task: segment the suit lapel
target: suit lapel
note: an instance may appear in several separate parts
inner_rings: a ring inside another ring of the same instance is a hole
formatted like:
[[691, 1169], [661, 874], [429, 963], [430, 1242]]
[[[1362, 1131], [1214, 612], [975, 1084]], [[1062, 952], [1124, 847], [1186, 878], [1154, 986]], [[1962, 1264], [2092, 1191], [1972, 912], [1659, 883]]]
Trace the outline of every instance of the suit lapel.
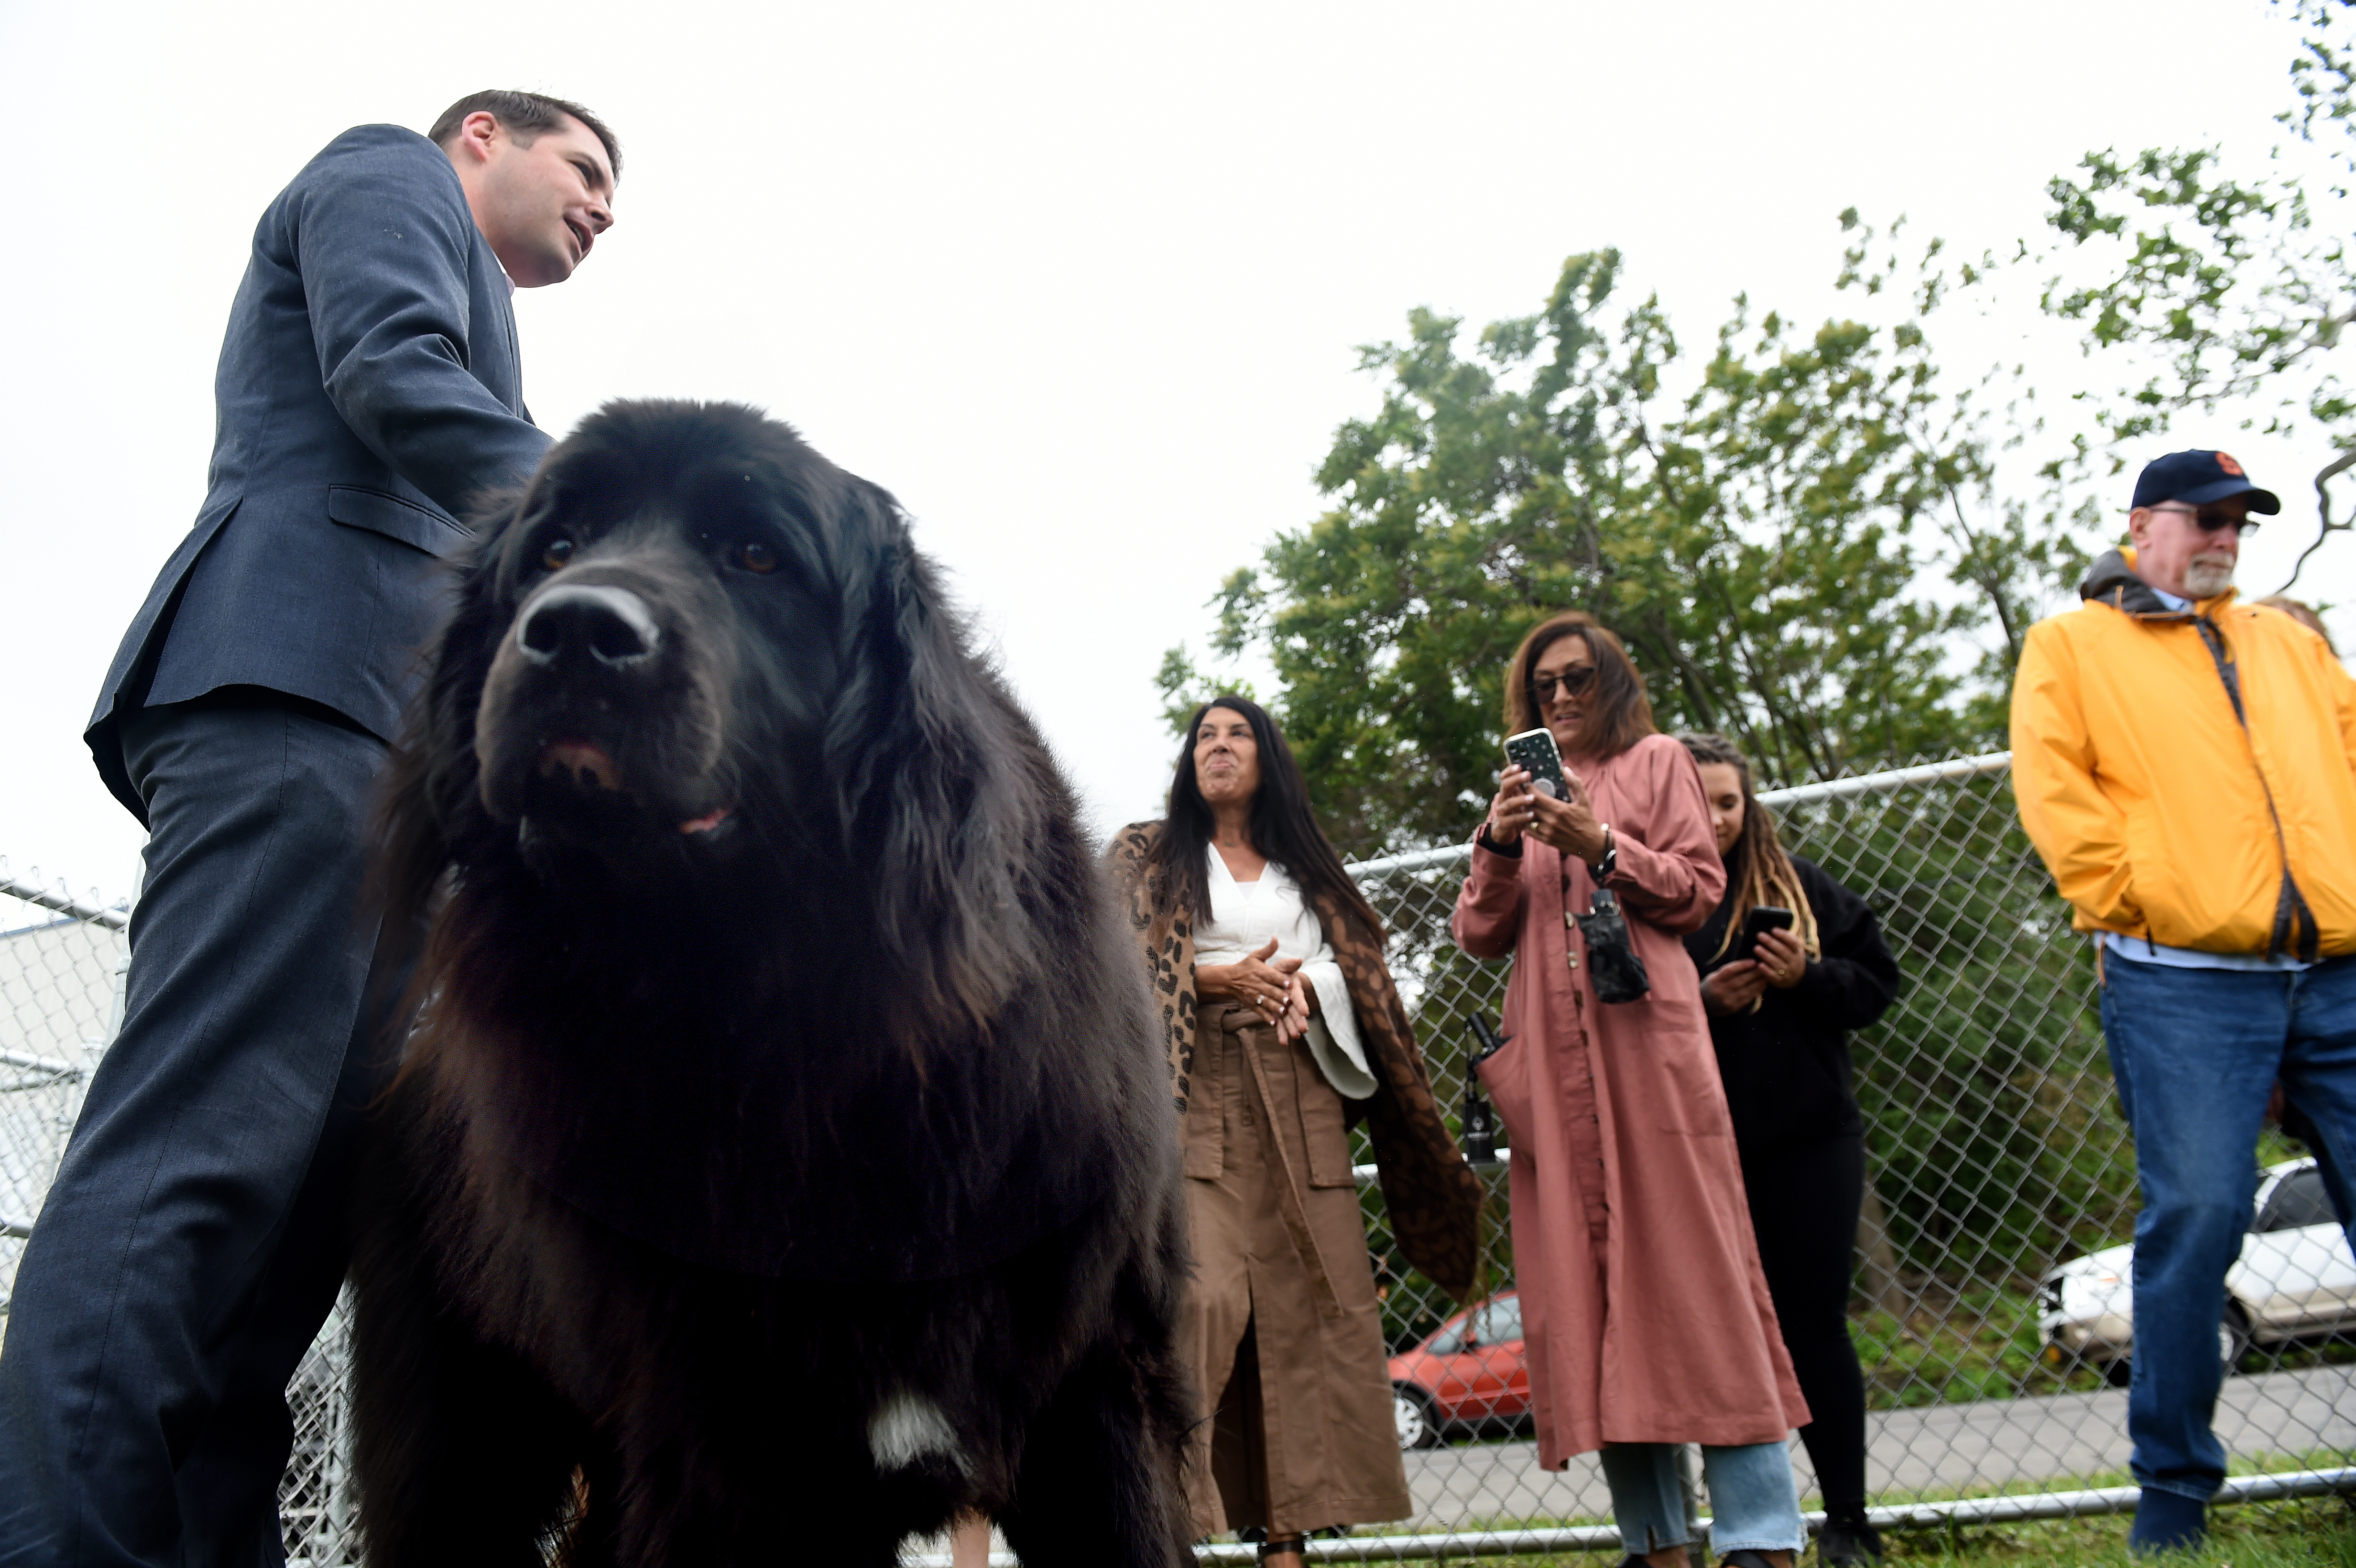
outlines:
[[528, 418], [524, 411], [519, 336], [512, 307], [512, 293], [501, 265], [486, 238], [477, 229], [474, 234], [474, 281], [478, 301], [488, 307], [488, 315], [497, 326], [498, 361], [504, 368], [503, 384], [486, 383], [511, 411]]

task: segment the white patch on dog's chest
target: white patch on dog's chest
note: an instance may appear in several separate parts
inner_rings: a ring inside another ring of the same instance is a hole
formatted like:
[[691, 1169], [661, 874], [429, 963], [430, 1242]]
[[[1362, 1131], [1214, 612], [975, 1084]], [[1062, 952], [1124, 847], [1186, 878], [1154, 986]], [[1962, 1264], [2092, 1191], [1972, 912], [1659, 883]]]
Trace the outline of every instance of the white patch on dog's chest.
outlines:
[[902, 1391], [890, 1395], [870, 1416], [866, 1436], [877, 1472], [885, 1473], [912, 1467], [929, 1455], [946, 1458], [962, 1471], [968, 1468], [967, 1458], [956, 1435], [937, 1404], [924, 1396]]

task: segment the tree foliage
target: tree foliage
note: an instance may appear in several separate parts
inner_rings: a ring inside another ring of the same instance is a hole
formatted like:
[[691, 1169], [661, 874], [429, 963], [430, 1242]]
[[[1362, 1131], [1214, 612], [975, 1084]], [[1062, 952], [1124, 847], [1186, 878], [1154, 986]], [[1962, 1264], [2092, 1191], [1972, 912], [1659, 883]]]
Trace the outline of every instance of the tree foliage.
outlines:
[[[1217, 601], [1216, 654], [1264, 653], [1280, 683], [1280, 708], [1330, 831], [1361, 848], [1428, 841], [1472, 821], [1494, 784], [1505, 660], [1529, 626], [1559, 609], [1585, 608], [1622, 635], [1646, 678], [1663, 727], [1719, 730], [1743, 742], [1771, 781], [1826, 775], [2000, 741], [2002, 696], [2020, 636], [2057, 578], [2072, 577], [2083, 558], [2042, 528], [2034, 507], [1996, 500], [1987, 407], [1941, 389], [1922, 320], [1952, 282], [1934, 246], [1903, 267], [1851, 213], [1844, 286], [1897, 309], [1890, 325], [1831, 319], [1810, 330], [1740, 300], [1700, 365], [1689, 365], [1656, 298], [1628, 301], [1616, 251], [1571, 256], [1541, 311], [1467, 335], [1462, 319], [1419, 309], [1404, 340], [1363, 348], [1360, 366], [1384, 383], [1379, 411], [1341, 425], [1316, 477], [1330, 509], [1228, 579]], [[1160, 677], [1175, 714], [1214, 686], [1176, 649]], [[1957, 656], [1958, 638], [1985, 629], [1977, 664]]]
[[[2356, 275], [2343, 238], [2347, 190], [2334, 184], [2326, 195], [2336, 221], [2319, 222], [2303, 181], [2283, 175], [2248, 180], [2231, 174], [2221, 147], [2088, 153], [2076, 174], [2051, 181], [2049, 223], [2077, 250], [2106, 238], [2121, 249], [2092, 282], [2052, 281], [2042, 299], [2049, 313], [2083, 325], [2090, 350], [2140, 347], [2158, 366], [2096, 408], [2096, 419], [2115, 443], [2164, 433], [2179, 412], [2240, 410], [2243, 427], [2283, 432], [2302, 416], [2321, 429], [2339, 452], [2315, 479], [2319, 529], [2298, 567], [2331, 535], [2351, 526], [2332, 517], [2329, 482], [2356, 462], [2356, 396], [2339, 376], [2337, 351], [2356, 311]], [[2347, 172], [2356, 169], [2356, 61], [2339, 45], [2352, 0], [2295, 0], [2287, 8], [2303, 34], [2290, 69], [2296, 102], [2276, 118]]]

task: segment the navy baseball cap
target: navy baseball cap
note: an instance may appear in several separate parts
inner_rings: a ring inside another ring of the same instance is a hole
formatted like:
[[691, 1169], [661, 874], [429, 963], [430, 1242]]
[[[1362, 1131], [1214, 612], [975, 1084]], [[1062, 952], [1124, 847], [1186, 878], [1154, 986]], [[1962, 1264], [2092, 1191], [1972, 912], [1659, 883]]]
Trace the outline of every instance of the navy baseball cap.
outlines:
[[2219, 451], [2191, 450], [2167, 454], [2146, 465], [2136, 485], [2131, 507], [2139, 508], [2173, 501], [2195, 507], [2240, 496], [2249, 496], [2252, 512], [2271, 516], [2280, 513], [2278, 497], [2251, 483], [2238, 462], [2227, 453]]

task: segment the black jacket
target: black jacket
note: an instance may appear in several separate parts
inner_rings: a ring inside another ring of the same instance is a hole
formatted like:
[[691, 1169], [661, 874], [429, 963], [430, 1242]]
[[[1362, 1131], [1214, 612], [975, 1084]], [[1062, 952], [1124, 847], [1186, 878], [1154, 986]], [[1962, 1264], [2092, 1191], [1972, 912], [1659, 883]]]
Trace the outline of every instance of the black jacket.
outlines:
[[[1862, 1131], [1845, 1032], [1874, 1023], [1898, 996], [1902, 977], [1882, 939], [1876, 917], [1864, 901], [1800, 856], [1791, 858], [1816, 921], [1823, 957], [1810, 964], [1801, 983], [1788, 991], [1769, 987], [1757, 1011], [1708, 1020], [1739, 1146], [1746, 1151], [1799, 1140]], [[1740, 868], [1729, 866], [1729, 893], [1705, 924], [1683, 939], [1704, 976], [1726, 962], [1715, 957], [1724, 933]]]

